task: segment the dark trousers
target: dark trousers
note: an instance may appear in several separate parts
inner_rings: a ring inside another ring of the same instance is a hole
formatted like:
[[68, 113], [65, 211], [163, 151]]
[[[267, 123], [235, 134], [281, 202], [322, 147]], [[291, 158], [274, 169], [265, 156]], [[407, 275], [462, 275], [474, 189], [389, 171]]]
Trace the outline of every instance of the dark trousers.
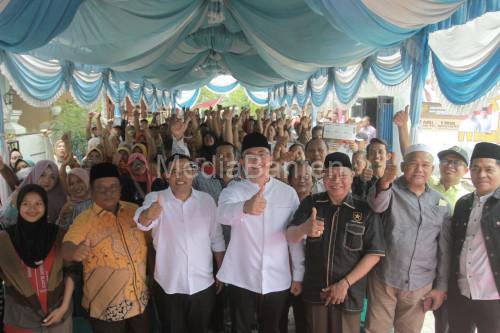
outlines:
[[289, 293], [289, 289], [282, 291], [269, 293], [262, 295], [245, 289], [230, 285], [228, 289], [230, 301], [232, 324], [232, 333], [251, 333], [252, 326], [256, 313], [257, 315], [257, 320], [261, 333], [280, 333], [280, 321], [282, 317], [283, 310], [286, 306]]
[[448, 305], [446, 300], [439, 309], [433, 312], [435, 319], [435, 333], [449, 333], [448, 310]]
[[287, 305], [284, 309], [280, 325], [280, 333], [288, 333], [288, 317], [290, 305], [292, 307], [294, 319], [295, 333], [307, 333], [306, 309], [305, 304], [303, 300], [301, 295], [295, 296], [290, 293], [288, 299]]
[[449, 296], [448, 301], [450, 332], [455, 333], [470, 333], [474, 332], [474, 327], [477, 327], [477, 333], [500, 333], [500, 300], [472, 300], [459, 294], [455, 293]]
[[204, 333], [208, 332], [211, 318], [215, 303], [215, 289], [213, 285], [206, 289], [192, 295], [180, 294], [166, 294], [162, 288], [155, 281], [154, 295], [161, 324], [161, 333]]
[[150, 328], [149, 323], [149, 305], [142, 314], [124, 320], [112, 322], [108, 321], [99, 320], [94, 318], [90, 318], [90, 323], [93, 333], [138, 333], [149, 332]]
[[351, 312], [345, 311], [338, 307], [333, 305], [325, 306], [322, 304], [312, 304], [308, 303], [306, 306], [308, 328], [307, 333], [355, 333], [360, 332], [360, 322], [361, 312]]

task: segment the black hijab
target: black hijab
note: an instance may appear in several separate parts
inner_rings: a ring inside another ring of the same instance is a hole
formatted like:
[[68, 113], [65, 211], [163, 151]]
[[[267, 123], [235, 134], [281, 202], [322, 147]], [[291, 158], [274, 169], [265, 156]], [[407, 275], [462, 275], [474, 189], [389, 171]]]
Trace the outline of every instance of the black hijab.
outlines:
[[[34, 184], [29, 184], [22, 187], [19, 192], [17, 198], [17, 203], [18, 215], [17, 224], [7, 229], [10, 238], [18, 254], [26, 265], [32, 268], [37, 268], [43, 261], [47, 257], [55, 242], [58, 230], [57, 225], [48, 223], [47, 218], [48, 197], [46, 192], [41, 186]], [[31, 223], [23, 219], [20, 213], [21, 208], [21, 204], [25, 196], [30, 193], [35, 193], [39, 194], [43, 201], [45, 208], [45, 213], [37, 222]]]

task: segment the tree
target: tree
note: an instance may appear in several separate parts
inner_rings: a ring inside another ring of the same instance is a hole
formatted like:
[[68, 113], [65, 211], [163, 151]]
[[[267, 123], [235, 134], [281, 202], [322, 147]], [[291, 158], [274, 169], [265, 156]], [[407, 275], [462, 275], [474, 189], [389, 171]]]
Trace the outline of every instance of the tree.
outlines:
[[[246, 107], [250, 107], [251, 111], [253, 111], [262, 107], [256, 104], [255, 104], [249, 99], [241, 86], [240, 86], [228, 94], [224, 94], [224, 97], [222, 101], [222, 106], [231, 106], [235, 105], [239, 108]], [[201, 87], [200, 96], [197, 103], [201, 103], [218, 98], [220, 95], [216, 94], [209, 90], [205, 87]]]
[[[71, 132], [71, 141], [73, 152], [79, 160], [85, 156], [87, 148], [86, 127], [89, 111], [79, 106], [72, 100], [65, 99], [57, 101], [54, 105], [61, 107], [62, 111], [52, 123], [50, 127], [53, 132], [53, 137], [58, 140], [64, 132]], [[94, 112], [101, 112], [100, 107], [101, 107], [99, 102], [98, 105]]]

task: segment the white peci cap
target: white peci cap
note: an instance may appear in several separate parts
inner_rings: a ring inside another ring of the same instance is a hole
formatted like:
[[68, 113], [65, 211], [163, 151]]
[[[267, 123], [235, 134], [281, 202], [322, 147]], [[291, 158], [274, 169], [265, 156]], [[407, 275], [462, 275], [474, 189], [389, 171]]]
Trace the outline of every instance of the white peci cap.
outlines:
[[405, 157], [410, 154], [416, 152], [423, 152], [428, 153], [432, 156], [434, 155], [432, 150], [430, 146], [423, 144], [414, 144], [410, 146], [405, 150], [404, 158]]

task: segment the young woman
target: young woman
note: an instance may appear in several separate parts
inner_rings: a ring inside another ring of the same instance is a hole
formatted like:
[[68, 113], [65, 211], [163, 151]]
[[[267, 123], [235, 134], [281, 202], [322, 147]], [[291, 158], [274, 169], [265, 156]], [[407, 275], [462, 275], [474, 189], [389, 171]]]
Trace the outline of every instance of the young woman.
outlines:
[[86, 209], [90, 207], [91, 203], [89, 179], [89, 173], [85, 170], [81, 168], [74, 168], [69, 171], [66, 180], [66, 187], [70, 200], [66, 202], [60, 213], [59, 218], [56, 223], [63, 229], [67, 230], [77, 216]]
[[[47, 211], [49, 223], [55, 223], [59, 216], [59, 214], [67, 199], [65, 191], [63, 186], [59, 179], [58, 167], [54, 162], [47, 160], [43, 160], [36, 163], [29, 175], [24, 180], [21, 184], [20, 187], [30, 184], [35, 184], [39, 185], [47, 192], [48, 200]], [[16, 190], [11, 197], [10, 201], [0, 213], [0, 223], [4, 228], [16, 223], [18, 213], [15, 205], [17, 192]]]
[[17, 223], [5, 231], [0, 232], [0, 276], [5, 284], [5, 298], [4, 331], [8, 333], [21, 333], [36, 332], [63, 333], [72, 331], [71, 306], [71, 298], [74, 288], [73, 279], [68, 275], [64, 274], [61, 247], [63, 232], [57, 225], [48, 223], [48, 195], [40, 185], [30, 184], [21, 188], [17, 196], [16, 205], [18, 212]]

